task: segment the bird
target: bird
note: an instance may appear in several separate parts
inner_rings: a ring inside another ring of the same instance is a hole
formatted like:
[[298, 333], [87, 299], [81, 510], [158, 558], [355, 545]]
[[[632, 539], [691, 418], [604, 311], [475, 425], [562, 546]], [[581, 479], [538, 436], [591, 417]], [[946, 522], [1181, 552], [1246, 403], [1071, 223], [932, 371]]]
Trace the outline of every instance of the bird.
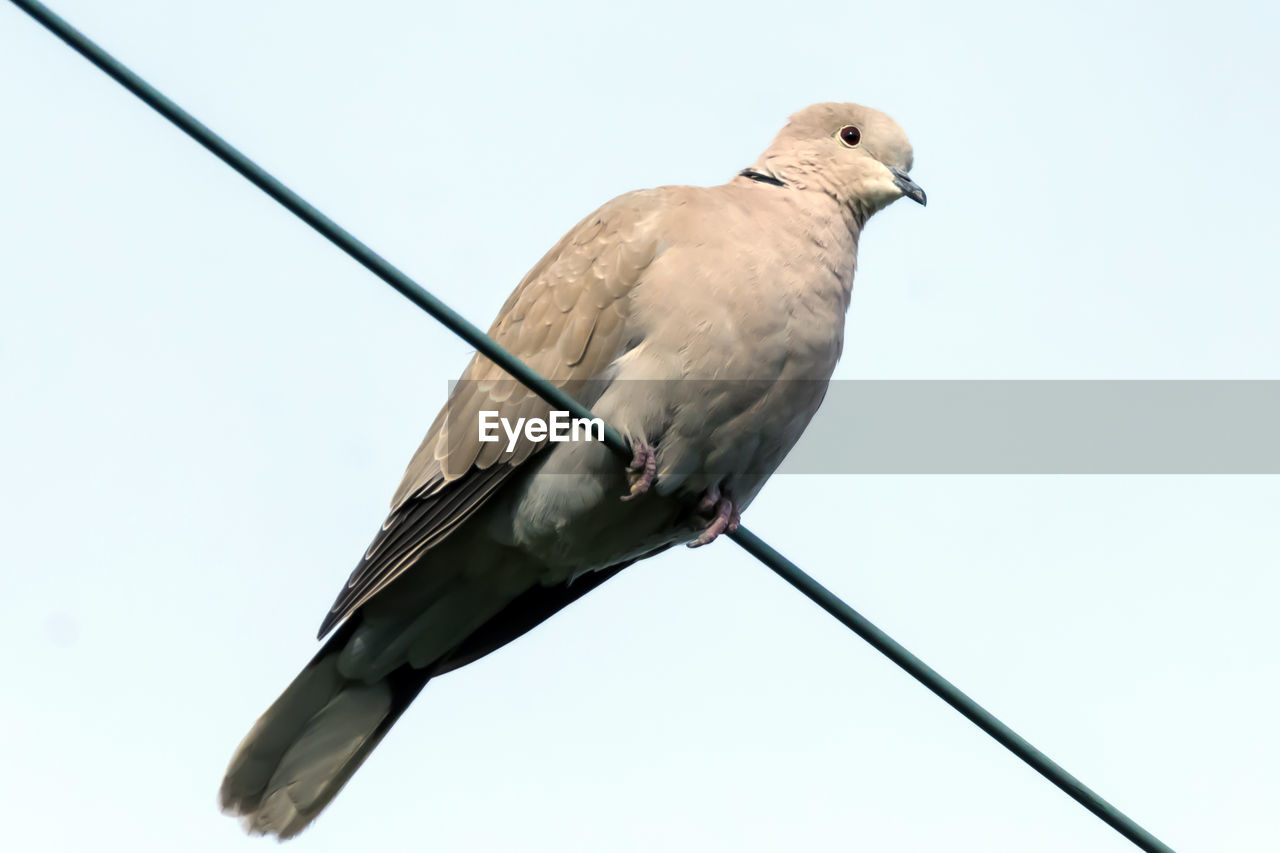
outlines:
[[[633, 452], [622, 460], [585, 428], [577, 441], [552, 441], [546, 430], [518, 429], [519, 424], [555, 418], [549, 405], [479, 353], [472, 358], [413, 457], [392, 500], [391, 511], [319, 626], [323, 647], [256, 722], [232, 756], [220, 789], [220, 805], [253, 833], [288, 839], [305, 829], [332, 800], [431, 679], [467, 665], [522, 635], [635, 562], [682, 544], [699, 548], [736, 529], [744, 512], [816, 413], [841, 353], [861, 231], [872, 215], [903, 196], [924, 206], [927, 196], [910, 176], [914, 152], [901, 126], [883, 112], [853, 103], [819, 103], [795, 112], [754, 164], [714, 187], [667, 186], [624, 193], [584, 218], [538, 261], [510, 294], [488, 334], [620, 432]], [[495, 439], [479, 426], [506, 423]]]

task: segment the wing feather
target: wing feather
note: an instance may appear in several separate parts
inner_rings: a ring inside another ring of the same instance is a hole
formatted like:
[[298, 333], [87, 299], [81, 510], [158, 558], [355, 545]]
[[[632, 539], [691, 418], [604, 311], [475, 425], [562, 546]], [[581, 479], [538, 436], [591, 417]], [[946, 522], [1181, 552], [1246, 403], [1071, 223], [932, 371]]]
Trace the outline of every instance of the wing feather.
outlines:
[[[558, 386], [578, 395], [624, 351], [628, 296], [659, 251], [653, 191], [642, 191], [617, 198], [578, 224], [528, 273], [505, 303], [489, 335]], [[480, 411], [493, 411], [513, 424], [517, 418], [548, 417], [550, 407], [490, 360], [475, 354], [413, 457], [392, 502], [392, 510], [324, 620], [320, 632], [322, 636], [411, 567], [487, 502], [517, 469], [544, 447], [547, 441], [530, 441], [522, 434], [511, 449], [504, 433], [497, 442], [480, 442], [478, 420]]]

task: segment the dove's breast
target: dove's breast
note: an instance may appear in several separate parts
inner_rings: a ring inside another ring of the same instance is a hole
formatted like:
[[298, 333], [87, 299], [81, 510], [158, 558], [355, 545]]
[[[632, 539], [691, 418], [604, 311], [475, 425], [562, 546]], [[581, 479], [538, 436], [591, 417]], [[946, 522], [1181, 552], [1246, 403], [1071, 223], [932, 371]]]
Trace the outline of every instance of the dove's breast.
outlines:
[[692, 529], [674, 526], [690, 502], [715, 483], [745, 508], [790, 450], [818, 408], [840, 353], [857, 242], [830, 200], [790, 189], [732, 185], [704, 190], [672, 188], [685, 196], [667, 204], [661, 251], [630, 294], [626, 315], [628, 347], [606, 370], [607, 385], [591, 408], [631, 439], [647, 441], [657, 449], [658, 472], [653, 491], [627, 504], [618, 499], [627, 490], [622, 461], [598, 443], [564, 443], [551, 449], [514, 495], [514, 513], [498, 515], [515, 523], [499, 537], [539, 556], [548, 571], [547, 582], [638, 556], [670, 542], [692, 539]]
[[[856, 239], [833, 200], [824, 195], [764, 185], [737, 183], [711, 189], [681, 210], [683, 240], [667, 247], [632, 294], [635, 323], [643, 333], [641, 347], [660, 354], [667, 381], [665, 421], [658, 437], [659, 487], [696, 495], [713, 482], [721, 482], [745, 506], [799, 438], [816, 411], [840, 355], [856, 257]], [[636, 370], [623, 370], [620, 375], [641, 375], [659, 359], [636, 358]]]

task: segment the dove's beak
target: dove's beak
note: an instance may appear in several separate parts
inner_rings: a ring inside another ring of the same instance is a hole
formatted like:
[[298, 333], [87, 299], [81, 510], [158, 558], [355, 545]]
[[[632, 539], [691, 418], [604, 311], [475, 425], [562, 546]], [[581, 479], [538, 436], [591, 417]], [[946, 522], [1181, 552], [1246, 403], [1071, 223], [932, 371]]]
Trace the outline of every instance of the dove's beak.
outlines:
[[902, 192], [904, 196], [924, 206], [927, 199], [924, 190], [910, 178], [907, 172], [893, 167], [888, 167], [894, 178], [894, 183]]

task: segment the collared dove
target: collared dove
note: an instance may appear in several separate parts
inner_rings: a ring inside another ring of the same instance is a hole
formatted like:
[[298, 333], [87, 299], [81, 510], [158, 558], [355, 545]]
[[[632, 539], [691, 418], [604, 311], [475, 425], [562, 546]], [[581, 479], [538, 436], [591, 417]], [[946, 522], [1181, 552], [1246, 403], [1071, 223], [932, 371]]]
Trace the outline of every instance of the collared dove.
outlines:
[[231, 759], [221, 790], [221, 804], [252, 832], [294, 837], [327, 805], [431, 678], [465, 665], [516, 638], [632, 563], [679, 543], [704, 544], [729, 531], [798, 438], [820, 403], [841, 351], [860, 232], [870, 215], [904, 195], [924, 205], [925, 193], [909, 178], [913, 152], [900, 126], [879, 111], [853, 104], [825, 102], [796, 113], [754, 165], [718, 187], [666, 187], [623, 194], [581, 221], [533, 267], [506, 302], [488, 334], [627, 436], [635, 454], [629, 466], [596, 440], [550, 443], [527, 430], [510, 440], [482, 441], [476, 423], [484, 411], [516, 424], [518, 418], [548, 417], [550, 407], [479, 354], [471, 362], [409, 465], [384, 524], [321, 625], [320, 636], [339, 628], [250, 731]]

